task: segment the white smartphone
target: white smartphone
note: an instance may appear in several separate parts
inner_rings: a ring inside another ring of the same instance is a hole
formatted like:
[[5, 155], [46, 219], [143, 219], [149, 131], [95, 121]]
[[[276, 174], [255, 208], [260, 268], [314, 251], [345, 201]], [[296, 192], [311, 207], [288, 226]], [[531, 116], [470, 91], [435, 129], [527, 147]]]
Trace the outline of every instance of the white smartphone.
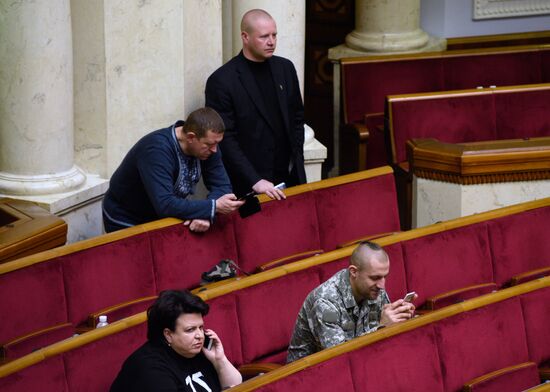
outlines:
[[411, 302], [414, 298], [416, 294], [417, 293], [413, 291], [406, 294], [404, 298], [403, 297], [404, 302]]
[[281, 190], [287, 189], [286, 188], [286, 184], [287, 183], [283, 182], [281, 183], [280, 183], [274, 186], [274, 188]]

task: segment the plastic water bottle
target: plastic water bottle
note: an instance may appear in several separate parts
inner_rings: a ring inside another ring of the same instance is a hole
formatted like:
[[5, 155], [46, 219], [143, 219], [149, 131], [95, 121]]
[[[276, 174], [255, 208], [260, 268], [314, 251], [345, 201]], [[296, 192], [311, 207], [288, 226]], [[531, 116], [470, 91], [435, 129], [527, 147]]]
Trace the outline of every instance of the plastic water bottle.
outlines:
[[100, 315], [99, 317], [99, 321], [96, 326], [96, 328], [99, 328], [104, 327], [108, 325], [107, 318], [107, 316], [105, 315]]

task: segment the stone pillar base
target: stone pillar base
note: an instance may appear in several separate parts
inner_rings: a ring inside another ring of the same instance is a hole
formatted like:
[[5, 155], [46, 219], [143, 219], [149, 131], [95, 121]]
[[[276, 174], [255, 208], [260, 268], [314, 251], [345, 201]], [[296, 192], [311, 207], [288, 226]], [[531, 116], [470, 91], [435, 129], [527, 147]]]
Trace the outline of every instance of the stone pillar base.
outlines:
[[108, 188], [108, 180], [103, 179], [93, 175], [89, 175], [85, 177], [85, 183], [77, 190], [61, 193], [45, 195], [31, 195], [17, 196], [0, 194], [2, 196], [34, 202], [38, 204], [53, 214], [65, 220], [68, 226], [67, 243], [71, 243], [97, 236], [103, 234], [103, 227], [101, 203], [104, 195]]
[[550, 180], [526, 181], [469, 185], [463, 185], [420, 178], [414, 176], [413, 180], [412, 227], [416, 228], [439, 222], [524, 202], [548, 197], [550, 193]]
[[78, 188], [85, 182], [86, 178], [85, 174], [77, 166], [73, 166], [70, 170], [59, 173], [43, 175], [22, 175], [0, 172], [0, 192], [10, 195], [44, 195], [53, 194], [70, 191]]
[[390, 52], [395, 52], [411, 50], [417, 50], [428, 44], [429, 38], [427, 33], [420, 29], [417, 29], [413, 31], [405, 33], [367, 33], [353, 30], [346, 38], [346, 43], [350, 48], [361, 51]]

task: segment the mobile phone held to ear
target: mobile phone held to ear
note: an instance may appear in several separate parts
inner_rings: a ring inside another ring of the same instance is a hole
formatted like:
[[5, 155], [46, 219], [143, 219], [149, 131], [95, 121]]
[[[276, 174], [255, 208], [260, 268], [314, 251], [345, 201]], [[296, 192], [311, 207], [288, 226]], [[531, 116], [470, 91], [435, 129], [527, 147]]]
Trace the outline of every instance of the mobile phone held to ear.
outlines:
[[413, 291], [406, 294], [404, 298], [403, 297], [404, 302], [410, 302], [415, 298], [416, 292]]
[[205, 334], [204, 337], [204, 342], [203, 346], [208, 350], [211, 350], [213, 342], [213, 341], [209, 336]]

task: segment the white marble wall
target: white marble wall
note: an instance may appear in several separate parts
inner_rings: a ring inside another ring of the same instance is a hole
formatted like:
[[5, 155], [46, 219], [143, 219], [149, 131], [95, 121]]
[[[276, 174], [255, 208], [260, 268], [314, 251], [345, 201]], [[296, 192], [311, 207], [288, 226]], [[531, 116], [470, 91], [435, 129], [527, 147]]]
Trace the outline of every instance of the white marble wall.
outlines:
[[518, 203], [544, 198], [550, 196], [550, 180], [530, 181], [468, 185], [455, 184], [419, 178], [415, 176], [413, 180], [413, 204], [412, 227], [420, 227], [437, 222], [482, 212]]

